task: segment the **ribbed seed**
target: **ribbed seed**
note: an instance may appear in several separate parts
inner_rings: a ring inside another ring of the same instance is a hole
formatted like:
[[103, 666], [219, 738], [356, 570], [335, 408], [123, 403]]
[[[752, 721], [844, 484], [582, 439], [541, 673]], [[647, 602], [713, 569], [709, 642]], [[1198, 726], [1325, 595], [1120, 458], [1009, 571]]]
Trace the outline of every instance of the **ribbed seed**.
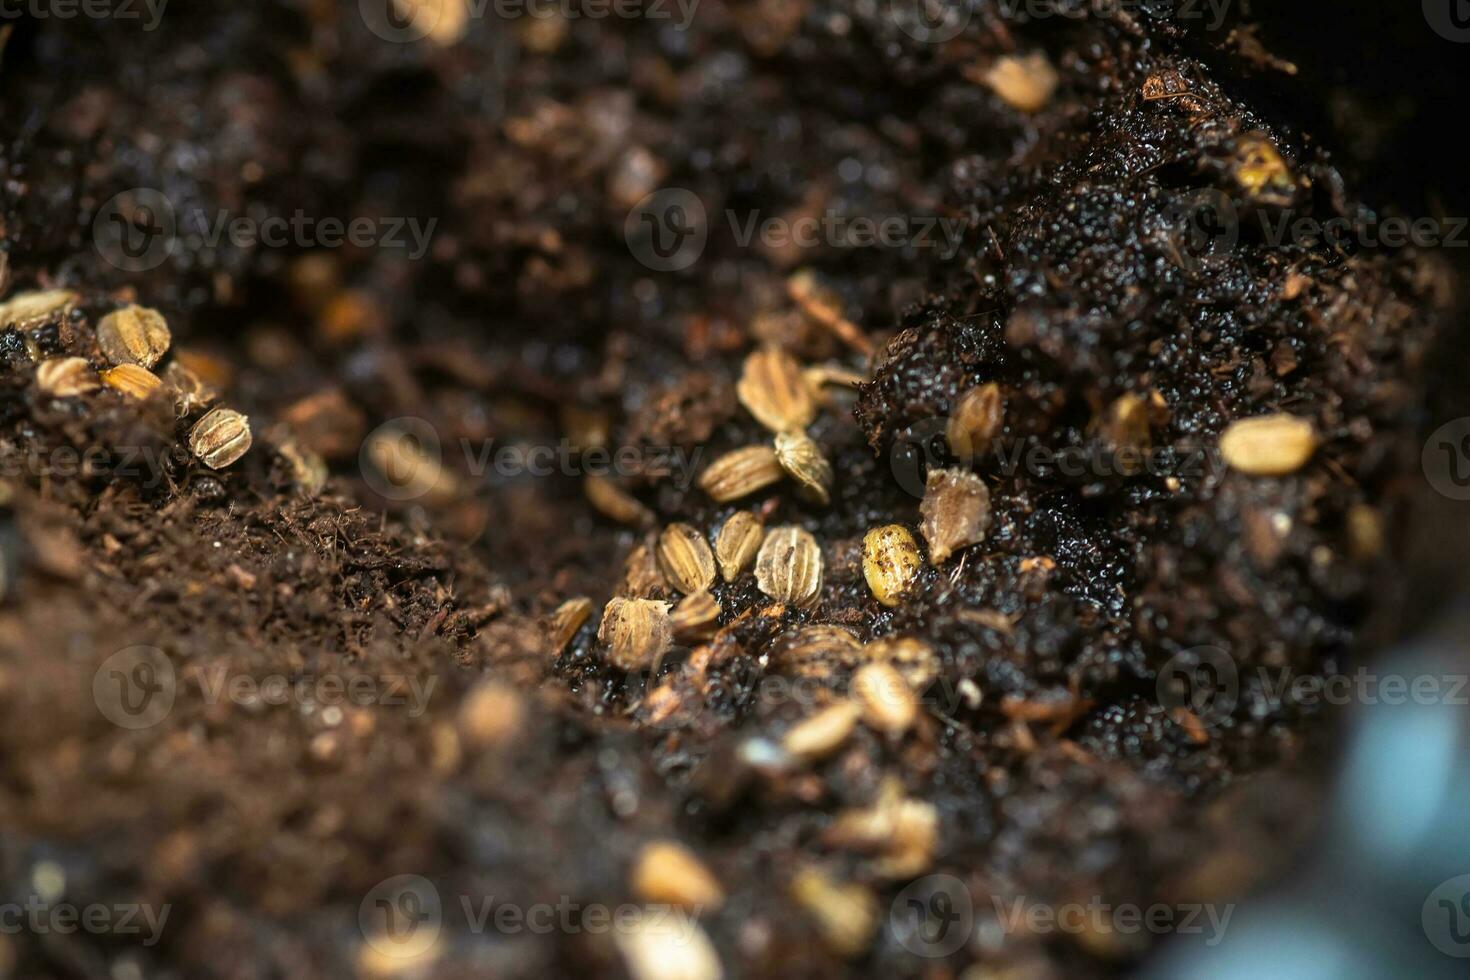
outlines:
[[621, 598], [613, 598], [605, 608], [599, 631], [599, 640], [608, 646], [608, 660], [619, 669], [630, 671], [648, 666], [672, 645], [672, 632], [669, 613], [669, 603], [656, 600]]
[[819, 624], [801, 628], [793, 633], [779, 638], [772, 644], [772, 658], [775, 665], [784, 673], [810, 677], [828, 677], [838, 670], [856, 665], [863, 661], [863, 645], [850, 630], [837, 625]]
[[639, 526], [652, 522], [655, 516], [648, 508], [606, 476], [596, 473], [587, 475], [583, 482], [584, 495], [596, 510], [613, 520], [626, 525]]
[[41, 390], [55, 397], [71, 397], [97, 390], [102, 383], [86, 359], [79, 357], [50, 358], [37, 366], [36, 381]]
[[824, 506], [829, 502], [834, 471], [816, 443], [802, 432], [777, 434], [775, 441], [775, 451], [782, 469], [798, 483], [805, 495]]
[[923, 561], [913, 536], [904, 526], [894, 524], [875, 528], [866, 533], [864, 540], [863, 571], [869, 587], [879, 602], [887, 606], [896, 606], [913, 585], [923, 565]]
[[777, 434], [804, 429], [815, 417], [816, 405], [799, 363], [789, 354], [780, 348], [768, 346], [751, 353], [746, 359], [736, 391], [741, 404], [764, 426]]
[[823, 559], [820, 549], [812, 535], [798, 527], [788, 526], [774, 529], [768, 533], [758, 553], [756, 561], [756, 581], [761, 591], [775, 599], [800, 606], [810, 604], [819, 595], [823, 574]]
[[946, 440], [952, 453], [967, 466], [989, 453], [995, 439], [1003, 429], [1005, 408], [1003, 391], [997, 383], [991, 382], [972, 388], [963, 394], [956, 403], [946, 424]]
[[127, 396], [141, 400], [147, 398], [162, 387], [162, 380], [146, 369], [134, 364], [124, 364], [101, 372], [100, 378], [108, 386]]
[[113, 365], [135, 364], [151, 369], [168, 351], [171, 341], [171, 335], [164, 317], [154, 309], [131, 305], [119, 309], [103, 317], [97, 327], [97, 343], [104, 355]]
[[247, 417], [231, 409], [219, 408], [208, 413], [191, 430], [189, 440], [190, 450], [206, 465], [213, 469], [223, 469], [240, 459], [251, 446], [252, 436]]
[[676, 590], [687, 595], [707, 589], [713, 584], [716, 573], [714, 556], [702, 534], [692, 526], [682, 523], [676, 523], [666, 527], [658, 539], [657, 556], [663, 575]]
[[784, 473], [773, 448], [761, 444], [735, 450], [720, 457], [707, 468], [697, 481], [700, 488], [714, 500], [721, 503], [733, 501], [754, 493], [779, 481]]
[[560, 654], [567, 646], [590, 617], [594, 607], [592, 600], [586, 597], [574, 597], [560, 604], [550, 617], [548, 628], [553, 654]]
[[753, 513], [739, 510], [727, 519], [716, 539], [714, 551], [722, 577], [727, 582], [734, 581], [754, 560], [764, 536], [763, 526], [759, 518]]
[[671, 624], [675, 637], [681, 639], [696, 639], [707, 635], [714, 630], [721, 612], [721, 607], [709, 591], [697, 591], [686, 596], [675, 606], [671, 615]]

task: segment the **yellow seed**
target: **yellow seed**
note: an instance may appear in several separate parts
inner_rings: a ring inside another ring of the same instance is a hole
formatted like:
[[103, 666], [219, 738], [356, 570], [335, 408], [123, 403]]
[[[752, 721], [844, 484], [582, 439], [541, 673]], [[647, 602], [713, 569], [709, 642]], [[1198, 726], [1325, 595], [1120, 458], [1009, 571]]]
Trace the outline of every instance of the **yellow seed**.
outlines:
[[1253, 134], [1242, 138], [1237, 145], [1235, 179], [1246, 192], [1254, 196], [1275, 196], [1288, 195], [1295, 190], [1295, 183], [1287, 164], [1271, 141], [1263, 135]]
[[918, 702], [910, 686], [892, 665], [875, 661], [862, 667], [854, 675], [852, 685], [854, 695], [862, 708], [864, 721], [871, 727], [890, 736], [900, 736], [912, 726], [918, 717]]
[[587, 475], [583, 482], [584, 494], [593, 507], [609, 518], [620, 523], [635, 526], [646, 525], [654, 520], [654, 515], [648, 508], [606, 476], [594, 473]]
[[786, 732], [781, 743], [787, 753], [796, 758], [810, 761], [822, 758], [832, 753], [843, 744], [855, 728], [860, 715], [860, 709], [850, 702], [842, 702], [823, 709], [814, 715], [798, 723]]
[[915, 692], [922, 692], [939, 674], [939, 659], [931, 647], [914, 637], [885, 637], [868, 643], [864, 650], [865, 657], [872, 662], [891, 664]]
[[208, 413], [191, 430], [189, 440], [190, 450], [211, 469], [222, 469], [239, 460], [252, 445], [252, 436], [247, 417], [240, 413], [229, 409], [219, 408]]
[[967, 466], [989, 453], [995, 439], [1003, 429], [1005, 408], [1003, 391], [997, 383], [991, 382], [970, 389], [959, 398], [946, 424], [946, 440], [952, 453]]
[[764, 535], [761, 520], [753, 513], [739, 510], [727, 519], [716, 539], [715, 554], [724, 582], [734, 581], [754, 560]]
[[55, 397], [72, 397], [97, 390], [101, 384], [99, 378], [86, 359], [78, 357], [51, 358], [38, 365], [36, 372], [36, 383], [41, 390]]
[[700, 488], [716, 502], [725, 503], [745, 497], [779, 481], [784, 473], [773, 448], [761, 444], [735, 450], [720, 457], [710, 464], [697, 481]]
[[832, 467], [815, 442], [802, 432], [781, 433], [775, 437], [775, 449], [778, 460], [783, 470], [797, 482], [805, 495], [823, 505], [829, 503], [833, 472]]
[[716, 573], [715, 561], [709, 545], [699, 531], [688, 524], [676, 523], [664, 529], [657, 543], [657, 557], [664, 576], [676, 590], [687, 595], [707, 589], [713, 584]]
[[717, 622], [721, 612], [721, 606], [708, 591], [698, 591], [688, 595], [675, 606], [671, 615], [671, 625], [676, 638], [685, 639], [695, 639], [709, 634]]
[[816, 405], [799, 363], [787, 352], [777, 347], [767, 346], [751, 353], [745, 361], [741, 378], [737, 384], [737, 398], [758, 422], [777, 434], [804, 429], [815, 417]]
[[147, 398], [162, 387], [162, 381], [150, 371], [135, 364], [125, 364], [102, 371], [100, 377], [106, 385], [130, 397], [141, 400]]
[[793, 900], [804, 909], [817, 925], [827, 946], [841, 957], [856, 957], [866, 950], [878, 925], [879, 907], [877, 899], [870, 889], [860, 884], [839, 882], [817, 868], [807, 866], [793, 877], [790, 889]]
[[925, 496], [920, 507], [923, 518], [920, 529], [928, 545], [931, 558], [935, 565], [943, 564], [955, 551], [983, 540], [991, 522], [990, 493], [984, 481], [971, 471], [953, 469], [933, 469], [928, 473]]
[[1299, 470], [1313, 456], [1318, 444], [1315, 428], [1310, 420], [1282, 413], [1232, 422], [1220, 437], [1221, 454], [1228, 465], [1241, 472], [1256, 476], [1283, 476]]
[[774, 529], [768, 533], [757, 555], [755, 572], [758, 587], [767, 595], [780, 601], [802, 606], [812, 603], [820, 593], [823, 575], [823, 558], [820, 549], [812, 535], [800, 527], [788, 526]]
[[135, 364], [151, 369], [168, 351], [171, 341], [171, 335], [164, 317], [153, 309], [130, 305], [106, 315], [98, 324], [96, 333], [98, 345], [105, 357], [114, 365]]
[[13, 327], [23, 332], [66, 314], [74, 307], [80, 298], [78, 293], [64, 288], [20, 293], [0, 305], [0, 329]]
[[911, 533], [903, 526], [894, 524], [875, 528], [866, 533], [864, 540], [863, 571], [869, 587], [880, 603], [887, 606], [897, 606], [916, 581], [923, 564], [917, 545]]
[[548, 630], [554, 655], [562, 652], [589, 618], [594, 608], [592, 600], [586, 597], [575, 597], [560, 604], [551, 615]]
[[983, 82], [1011, 107], [1028, 114], [1037, 112], [1048, 104], [1059, 82], [1057, 73], [1044, 53], [1038, 52], [1023, 56], [1007, 55], [1001, 57], [980, 76]]
[[850, 630], [837, 625], [819, 624], [801, 628], [793, 633], [778, 638], [772, 645], [772, 660], [782, 672], [806, 677], [829, 677], [839, 669], [853, 666], [863, 662], [863, 645]]
[[598, 639], [608, 646], [608, 659], [614, 666], [626, 671], [638, 670], [649, 665], [672, 645], [672, 633], [669, 612], [669, 602], [618, 597], [611, 600], [605, 608]]
[[671, 841], [655, 841], [644, 846], [637, 857], [631, 875], [632, 890], [642, 901], [660, 905], [672, 905], [690, 909], [715, 910], [724, 902], [724, 892], [715, 876], [687, 847]]

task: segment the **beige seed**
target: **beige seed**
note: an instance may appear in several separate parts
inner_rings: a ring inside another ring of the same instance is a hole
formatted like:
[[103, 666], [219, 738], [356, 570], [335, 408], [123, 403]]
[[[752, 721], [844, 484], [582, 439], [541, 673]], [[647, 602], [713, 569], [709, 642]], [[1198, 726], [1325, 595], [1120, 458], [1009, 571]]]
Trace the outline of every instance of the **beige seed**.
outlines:
[[810, 533], [798, 527], [787, 526], [774, 529], [768, 533], [757, 555], [755, 572], [758, 588], [767, 595], [780, 601], [802, 606], [812, 603], [820, 592], [823, 574], [823, 559], [820, 548]]
[[736, 390], [739, 401], [759, 423], [777, 434], [804, 429], [815, 417], [816, 405], [799, 363], [787, 352], [778, 347], [765, 346], [747, 356]]
[[800, 486], [804, 495], [824, 506], [829, 502], [833, 473], [832, 467], [815, 442], [803, 433], [797, 432], [778, 434], [775, 439], [775, 451], [780, 465]]
[[724, 973], [717, 951], [703, 928], [691, 918], [681, 923], [679, 916], [663, 914], [657, 909], [640, 909], [636, 919], [611, 931], [612, 941], [622, 956], [630, 980], [722, 980]]
[[146, 399], [162, 387], [162, 381], [150, 371], [135, 364], [125, 364], [102, 371], [100, 377], [106, 385], [130, 397], [141, 400]]
[[916, 581], [923, 564], [917, 545], [911, 533], [903, 526], [894, 524], [871, 529], [864, 537], [863, 571], [868, 585], [879, 602], [890, 607], [897, 606]]
[[104, 355], [113, 365], [136, 364], [151, 369], [168, 351], [171, 341], [171, 335], [164, 317], [153, 309], [131, 305], [117, 310], [103, 317], [97, 327], [97, 343]]
[[931, 558], [935, 565], [944, 564], [955, 551], [983, 540], [991, 522], [990, 493], [984, 481], [972, 472], [954, 469], [934, 469], [928, 473], [925, 496], [920, 507], [923, 518], [920, 529], [928, 545]]
[[205, 415], [191, 430], [189, 440], [190, 450], [208, 467], [218, 470], [227, 467], [242, 457], [251, 446], [252, 436], [247, 417], [231, 409], [217, 408]]
[[878, 925], [879, 907], [877, 898], [869, 888], [860, 884], [839, 882], [817, 868], [809, 867], [801, 870], [793, 878], [790, 889], [793, 900], [806, 911], [818, 927], [827, 946], [839, 956], [856, 957], [866, 950]]
[[698, 591], [688, 595], [675, 606], [671, 615], [671, 624], [675, 637], [682, 640], [698, 639], [712, 633], [721, 613], [721, 606], [708, 591]]
[[324, 487], [329, 474], [327, 465], [320, 455], [302, 445], [293, 438], [287, 437], [277, 440], [276, 445], [277, 452], [286, 460], [291, 472], [292, 482], [306, 497], [315, 497]]
[[915, 692], [921, 692], [938, 677], [939, 669], [939, 658], [930, 646], [915, 637], [885, 637], [868, 644], [864, 650], [865, 657], [872, 662], [891, 664]]
[[466, 695], [459, 710], [458, 721], [459, 731], [470, 746], [477, 748], [490, 748], [508, 743], [520, 729], [525, 713], [525, 707], [521, 696], [516, 689], [502, 682], [488, 679], [480, 682]]
[[1057, 73], [1044, 53], [1038, 52], [1024, 56], [1008, 55], [1001, 57], [980, 75], [980, 79], [1011, 107], [1028, 114], [1037, 112], [1048, 104], [1059, 82]]
[[952, 453], [967, 466], [990, 452], [995, 439], [1003, 429], [1005, 408], [1003, 391], [998, 384], [991, 382], [970, 389], [959, 398], [946, 425], [946, 440]]
[[631, 889], [643, 902], [701, 910], [716, 910], [724, 901], [725, 893], [714, 875], [686, 846], [670, 841], [654, 841], [644, 846], [636, 858], [631, 875]]
[[772, 645], [772, 660], [783, 673], [809, 677], [829, 677], [839, 669], [855, 666], [863, 661], [863, 645], [850, 630], [836, 625], [820, 624], [805, 627], [778, 638]]
[[50, 358], [38, 365], [36, 372], [36, 383], [43, 392], [56, 397], [72, 397], [97, 390], [101, 385], [99, 378], [86, 359], [79, 357]]
[[724, 581], [732, 583], [754, 560], [764, 536], [763, 524], [754, 512], [738, 511], [726, 520], [715, 542], [715, 555]]
[[624, 598], [611, 599], [605, 608], [599, 631], [599, 640], [608, 646], [608, 659], [615, 666], [627, 672], [649, 666], [673, 644], [668, 602], [655, 600]]
[[672, 586], [678, 591], [687, 595], [707, 589], [713, 584], [716, 573], [714, 556], [702, 534], [691, 525], [676, 522], [664, 529], [659, 538], [656, 551], [661, 571]]
[[176, 357], [163, 371], [162, 379], [173, 394], [176, 409], [180, 417], [184, 417], [210, 405], [218, 398], [218, 391], [207, 383], [192, 369]]
[[587, 475], [583, 482], [584, 495], [590, 504], [602, 514], [619, 523], [634, 526], [646, 525], [654, 520], [654, 515], [648, 508], [608, 477], [597, 473]]
[[386, 423], [372, 432], [364, 445], [364, 451], [370, 464], [398, 499], [412, 499], [428, 495], [433, 499], [442, 501], [451, 499], [458, 493], [459, 483], [454, 474], [443, 465], [439, 453], [429, 453], [411, 430]]
[[861, 712], [858, 706], [850, 702], [842, 702], [823, 709], [789, 729], [782, 738], [782, 748], [791, 756], [808, 761], [820, 759], [832, 753], [843, 744], [855, 728]]
[[901, 735], [913, 725], [918, 715], [918, 702], [912, 689], [894, 667], [887, 663], [875, 662], [861, 667], [854, 675], [852, 685], [853, 693], [862, 708], [864, 722], [876, 730], [893, 737]]
[[55, 289], [20, 293], [0, 305], [0, 329], [13, 327], [23, 332], [66, 314], [75, 306], [80, 297], [75, 291], [64, 289]]
[[586, 597], [574, 597], [560, 604], [550, 617], [548, 629], [553, 655], [560, 654], [567, 646], [590, 617], [594, 607], [592, 600]]
[[1255, 476], [1282, 476], [1298, 471], [1311, 457], [1319, 444], [1315, 428], [1310, 420], [1282, 413], [1232, 422], [1220, 437], [1220, 450], [1227, 464], [1238, 471]]
[[710, 464], [697, 481], [700, 488], [716, 502], [725, 503], [745, 497], [779, 481], [784, 473], [773, 448], [761, 444], [735, 450], [720, 457]]

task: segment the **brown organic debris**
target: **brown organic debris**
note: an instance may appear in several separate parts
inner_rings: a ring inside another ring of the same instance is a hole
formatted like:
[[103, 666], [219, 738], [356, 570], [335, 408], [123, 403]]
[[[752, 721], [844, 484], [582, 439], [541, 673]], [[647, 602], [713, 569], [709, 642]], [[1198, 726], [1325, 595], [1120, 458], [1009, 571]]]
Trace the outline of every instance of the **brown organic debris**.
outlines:
[[931, 558], [935, 565], [943, 565], [956, 551], [984, 540], [991, 521], [990, 493], [984, 481], [971, 471], [953, 469], [934, 469], [928, 473], [925, 495], [920, 508], [923, 518], [920, 529], [928, 545]]

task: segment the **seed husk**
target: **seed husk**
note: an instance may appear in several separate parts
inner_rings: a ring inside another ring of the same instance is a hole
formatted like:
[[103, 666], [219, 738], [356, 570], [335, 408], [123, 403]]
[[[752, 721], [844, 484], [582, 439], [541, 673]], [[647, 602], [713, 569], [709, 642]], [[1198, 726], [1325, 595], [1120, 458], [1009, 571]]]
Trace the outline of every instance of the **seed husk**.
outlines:
[[208, 467], [218, 470], [227, 467], [242, 457], [251, 446], [252, 436], [247, 417], [236, 411], [225, 408], [217, 408], [205, 415], [191, 430], [189, 440], [190, 450]]
[[168, 351], [171, 341], [171, 334], [163, 316], [155, 310], [130, 304], [103, 317], [96, 329], [98, 345], [105, 357], [114, 365], [135, 364], [151, 369]]
[[772, 659], [782, 672], [807, 677], [829, 677], [838, 669], [857, 665], [863, 661], [863, 645], [850, 630], [837, 625], [819, 624], [805, 627], [778, 639], [772, 645]]
[[1005, 409], [1004, 394], [999, 384], [991, 382], [970, 389], [958, 399], [947, 422], [946, 429], [946, 440], [953, 454], [967, 465], [989, 453], [995, 439], [1003, 429]]
[[814, 601], [820, 592], [823, 574], [823, 559], [820, 548], [810, 533], [799, 527], [787, 526], [774, 529], [768, 533], [757, 555], [755, 572], [758, 587], [767, 595], [778, 600], [800, 606], [807, 605]]
[[870, 889], [860, 884], [839, 882], [817, 867], [806, 867], [793, 876], [790, 890], [793, 900], [805, 910], [818, 927], [826, 944], [834, 953], [846, 957], [857, 957], [867, 948], [878, 925], [879, 908], [877, 899]]
[[86, 359], [79, 357], [62, 357], [44, 360], [36, 369], [36, 381], [39, 388], [46, 393], [55, 397], [72, 397], [98, 390], [101, 385], [100, 379]]
[[672, 630], [669, 612], [670, 604], [665, 601], [619, 597], [611, 600], [605, 608], [598, 635], [600, 641], [608, 646], [608, 661], [620, 669], [630, 671], [648, 666], [672, 645]]
[[798, 723], [786, 732], [781, 743], [783, 749], [792, 757], [809, 761], [820, 759], [830, 754], [843, 744], [855, 728], [861, 712], [857, 705], [844, 701], [824, 708], [808, 718]]
[[978, 77], [1011, 107], [1028, 114], [1040, 111], [1050, 100], [1059, 82], [1059, 77], [1044, 53], [1037, 52], [1023, 56], [1007, 55], [999, 58]]
[[728, 518], [717, 536], [714, 549], [722, 578], [727, 582], [733, 582], [754, 560], [762, 541], [764, 534], [762, 523], [758, 516], [749, 511], [737, 511]]
[[890, 607], [897, 606], [916, 580], [924, 563], [913, 536], [904, 526], [894, 524], [874, 528], [867, 532], [864, 539], [863, 572], [870, 589], [879, 602]]
[[66, 314], [74, 307], [80, 298], [78, 293], [65, 289], [54, 289], [20, 293], [0, 305], [0, 329], [13, 327], [23, 332]]
[[912, 688], [890, 663], [874, 662], [863, 666], [854, 675], [852, 683], [853, 694], [862, 708], [864, 721], [872, 728], [892, 737], [900, 736], [914, 724], [918, 715], [918, 703]]
[[1305, 465], [1316, 451], [1318, 440], [1314, 425], [1310, 420], [1282, 413], [1237, 421], [1230, 424], [1220, 437], [1220, 451], [1227, 464], [1240, 472], [1255, 476], [1282, 476], [1295, 472]]
[[631, 876], [631, 886], [634, 893], [645, 902], [694, 909], [715, 910], [724, 902], [725, 894], [716, 877], [689, 849], [673, 841], [654, 841], [644, 846], [636, 858]]
[[682, 640], [698, 639], [712, 633], [721, 613], [721, 606], [708, 591], [701, 590], [687, 595], [675, 606], [671, 615], [671, 623], [675, 637]]
[[145, 368], [132, 364], [124, 364], [102, 371], [100, 376], [104, 384], [125, 395], [140, 400], [146, 399], [162, 387], [162, 380]]
[[210, 405], [218, 398], [218, 392], [200, 377], [197, 373], [176, 357], [163, 371], [162, 379], [172, 392], [176, 409], [180, 417], [184, 417]]
[[865, 646], [864, 655], [868, 661], [891, 664], [916, 693], [922, 691], [939, 676], [939, 659], [930, 646], [917, 638], [904, 636], [891, 636], [875, 640]]
[[592, 600], [586, 597], [574, 597], [560, 604], [551, 615], [548, 630], [553, 654], [560, 654], [567, 646], [590, 617], [594, 607]]
[[287, 462], [291, 470], [293, 484], [307, 497], [317, 496], [324, 487], [329, 473], [326, 463], [320, 455], [301, 445], [295, 438], [285, 437], [276, 441], [276, 449]]
[[779, 347], [765, 346], [753, 352], [746, 358], [741, 376], [736, 388], [737, 397], [750, 414], [765, 427], [778, 434], [804, 429], [815, 418], [816, 405], [799, 363], [788, 353]]
[[923, 518], [920, 529], [928, 545], [933, 564], [942, 565], [957, 550], [982, 541], [990, 525], [991, 510], [989, 489], [981, 478], [970, 471], [953, 469], [934, 469], [928, 473], [925, 496], [920, 507]]
[[752, 494], [779, 481], [784, 473], [773, 448], [765, 445], [754, 445], [732, 451], [716, 459], [701, 475], [698, 481], [699, 487], [716, 502], [730, 502]]
[[829, 501], [833, 474], [832, 467], [816, 443], [802, 432], [781, 433], [775, 437], [775, 449], [778, 461], [785, 472], [799, 484], [804, 495], [825, 506]]
[[669, 586], [656, 558], [654, 541], [650, 539], [640, 543], [631, 550], [625, 561], [623, 574], [615, 593], [625, 597], [642, 598], [663, 598], [669, 594]]
[[658, 540], [657, 557], [664, 576], [676, 590], [687, 595], [708, 589], [715, 580], [716, 568], [713, 554], [703, 535], [695, 528], [685, 523], [674, 523], [665, 528]]
[[584, 493], [590, 504], [602, 514], [619, 523], [634, 526], [642, 526], [654, 521], [654, 515], [648, 508], [606, 476], [594, 473], [586, 476], [583, 482]]

